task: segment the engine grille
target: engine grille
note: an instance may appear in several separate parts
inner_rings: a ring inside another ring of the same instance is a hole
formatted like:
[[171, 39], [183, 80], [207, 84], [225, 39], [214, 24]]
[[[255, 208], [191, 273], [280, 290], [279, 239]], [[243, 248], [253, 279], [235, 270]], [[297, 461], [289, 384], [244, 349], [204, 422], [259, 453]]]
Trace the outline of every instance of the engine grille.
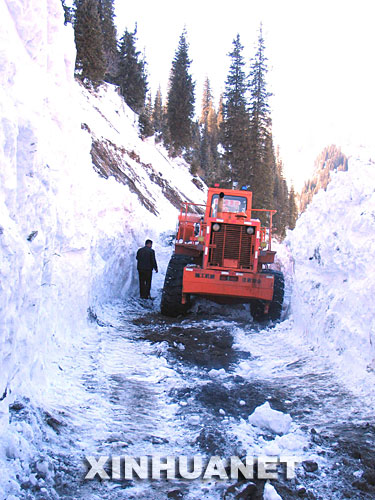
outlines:
[[212, 231], [211, 243], [217, 246], [211, 249], [209, 259], [209, 264], [213, 266], [224, 267], [246, 268], [251, 269], [252, 267], [252, 260], [251, 256], [253, 251], [252, 246], [252, 236], [246, 233], [246, 226], [229, 224], [222, 224], [220, 231], [216, 232]]

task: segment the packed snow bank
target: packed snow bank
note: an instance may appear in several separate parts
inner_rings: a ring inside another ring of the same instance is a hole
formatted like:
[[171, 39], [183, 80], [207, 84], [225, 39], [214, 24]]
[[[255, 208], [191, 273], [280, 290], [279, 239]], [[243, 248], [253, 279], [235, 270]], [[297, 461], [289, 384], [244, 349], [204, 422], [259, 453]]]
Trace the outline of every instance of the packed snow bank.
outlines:
[[375, 247], [373, 243], [375, 231], [375, 153], [359, 147], [354, 155], [349, 156], [349, 171], [334, 174], [326, 191], [319, 192], [297, 222], [295, 230], [290, 233], [287, 242], [291, 249], [295, 265], [294, 291], [292, 301], [292, 310], [296, 325], [295, 332], [317, 346], [321, 353], [328, 355], [336, 365], [338, 373], [354, 388], [369, 391], [373, 390], [372, 384], [358, 384], [359, 380], [364, 381], [375, 368], [375, 312], [374, 307], [375, 285]]
[[[0, 328], [0, 421], [2, 426], [7, 424], [9, 403], [21, 394], [43, 404], [47, 378], [52, 379], [59, 370], [57, 363], [72, 344], [78, 342], [86, 325], [88, 309], [113, 298], [123, 298], [134, 290], [136, 273], [135, 266], [135, 252], [148, 236], [157, 241], [161, 231], [174, 231], [179, 200], [186, 198], [199, 203], [205, 198], [204, 188], [200, 181], [191, 177], [187, 165], [180, 159], [170, 160], [163, 148], [139, 139], [136, 116], [125, 105], [112, 86], [104, 86], [98, 93], [90, 93], [73, 80], [75, 52], [73, 31], [71, 25], [65, 26], [61, 0], [32, 0], [25, 3], [12, 0], [0, 0], [0, 139]], [[112, 161], [115, 156], [117, 161], [115, 170], [106, 170], [106, 161]]]

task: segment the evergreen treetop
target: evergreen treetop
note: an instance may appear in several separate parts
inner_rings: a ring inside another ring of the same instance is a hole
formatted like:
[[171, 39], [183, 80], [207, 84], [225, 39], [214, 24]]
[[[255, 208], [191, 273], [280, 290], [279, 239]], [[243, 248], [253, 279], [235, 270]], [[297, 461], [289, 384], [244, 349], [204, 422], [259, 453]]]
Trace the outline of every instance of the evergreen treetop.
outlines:
[[204, 83], [202, 101], [202, 105], [201, 114], [199, 122], [201, 125], [206, 123], [208, 118], [208, 116], [213, 107], [213, 98], [209, 79], [206, 76], [206, 79]]
[[136, 40], [137, 26], [131, 33], [126, 29], [121, 39], [120, 47], [119, 66], [116, 82], [120, 86], [120, 91], [126, 102], [132, 110], [138, 113], [142, 112], [145, 104], [145, 100], [148, 88], [147, 77], [144, 60], [140, 58], [140, 52], [136, 50]]
[[265, 78], [268, 71], [267, 62], [268, 60], [265, 55], [265, 44], [263, 36], [263, 29], [261, 23], [259, 31], [257, 51], [254, 58], [251, 60], [250, 79], [250, 113], [253, 121], [259, 120], [259, 124], [260, 130], [267, 130], [269, 123], [270, 113], [269, 98], [273, 95], [267, 89], [266, 79]]
[[288, 221], [288, 225], [289, 229], [294, 229], [295, 227], [298, 216], [298, 211], [296, 203], [296, 198], [294, 189], [293, 184], [292, 186], [289, 193], [288, 204], [289, 214]]
[[233, 41], [233, 50], [229, 54], [231, 61], [224, 94], [223, 109], [222, 134], [222, 143], [225, 150], [224, 158], [231, 172], [231, 176], [230, 185], [239, 184], [248, 184], [248, 179], [251, 175], [251, 165], [249, 155], [250, 125], [249, 114], [248, 116], [246, 94], [248, 85], [244, 69], [245, 62], [242, 53], [243, 47], [240, 41], [240, 36], [238, 35]]
[[114, 9], [114, 0], [99, 0], [99, 12], [103, 37], [103, 48], [106, 60], [106, 74], [105, 76], [106, 80], [113, 84], [117, 73], [118, 64], [117, 33], [114, 20], [115, 16]]
[[75, 41], [77, 51], [76, 60], [76, 75], [83, 81], [89, 80], [96, 88], [103, 81], [106, 70], [106, 63], [104, 51], [104, 44], [100, 18], [98, 0], [75, 0], [75, 19], [74, 23]]
[[152, 119], [154, 130], [160, 140], [163, 129], [163, 122], [164, 118], [163, 117], [164, 113], [163, 108], [162, 95], [160, 85], [155, 96], [155, 97], [152, 115]]
[[233, 41], [233, 50], [228, 54], [231, 59], [231, 62], [225, 88], [224, 97], [226, 102], [226, 106], [230, 106], [239, 109], [246, 108], [247, 101], [246, 100], [246, 93], [248, 88], [248, 84], [244, 69], [245, 63], [242, 53], [244, 48], [240, 41], [240, 36], [238, 33], [237, 36]]
[[265, 56], [265, 47], [262, 29], [262, 24], [259, 30], [257, 50], [255, 56], [251, 61], [250, 66], [249, 84], [250, 96], [250, 104], [249, 108], [250, 116], [250, 146], [252, 170], [252, 174], [250, 180], [254, 195], [254, 202], [259, 206], [267, 207], [272, 199], [274, 176], [273, 178], [274, 169], [273, 164], [275, 161], [272, 140], [270, 107], [268, 101], [271, 94], [267, 91], [266, 77], [267, 71], [267, 59]]
[[146, 102], [144, 109], [140, 114], [139, 119], [140, 131], [143, 138], [152, 136], [155, 132], [152, 116], [153, 111], [152, 106], [152, 98], [150, 92], [147, 97]]
[[188, 148], [192, 142], [192, 120], [194, 115], [194, 111], [195, 95], [194, 97], [195, 84], [190, 73], [190, 69], [191, 61], [188, 54], [189, 46], [186, 39], [186, 31], [185, 28], [180, 37], [178, 46], [173, 61], [170, 75], [167, 108], [167, 112], [168, 124], [172, 146], [175, 152]]

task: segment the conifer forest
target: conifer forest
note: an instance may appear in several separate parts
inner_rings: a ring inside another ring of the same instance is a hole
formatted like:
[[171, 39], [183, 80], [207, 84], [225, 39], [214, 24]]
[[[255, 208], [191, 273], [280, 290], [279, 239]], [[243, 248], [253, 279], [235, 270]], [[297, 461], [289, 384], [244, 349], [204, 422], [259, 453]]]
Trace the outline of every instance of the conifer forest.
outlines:
[[197, 97], [195, 91], [196, 83], [192, 76], [188, 36], [186, 29], [181, 33], [170, 68], [167, 96], [163, 96], [160, 86], [154, 97], [150, 90], [146, 58], [137, 47], [137, 26], [118, 35], [115, 24], [114, 0], [75, 0], [72, 8], [67, 8], [62, 0], [65, 12], [65, 20], [73, 24], [77, 51], [75, 75], [86, 85], [96, 89], [103, 81], [117, 85], [126, 103], [139, 117], [140, 133], [143, 138], [154, 136], [156, 141], [162, 141], [172, 158], [181, 154], [189, 164], [192, 174], [198, 175], [209, 185], [218, 184], [223, 187], [250, 189], [253, 193], [254, 207], [275, 209], [278, 213], [274, 217], [275, 235], [282, 239], [287, 229], [294, 228], [298, 213], [296, 198], [293, 186], [289, 187], [283, 173], [283, 163], [278, 146], [274, 144], [272, 132], [272, 119], [267, 82], [268, 64], [266, 45], [261, 24], [255, 36], [256, 50], [249, 62], [245, 59], [239, 33], [233, 38], [232, 47], [228, 47], [229, 69], [224, 85], [225, 89], [216, 107], [209, 78], [204, 81], [202, 98]]

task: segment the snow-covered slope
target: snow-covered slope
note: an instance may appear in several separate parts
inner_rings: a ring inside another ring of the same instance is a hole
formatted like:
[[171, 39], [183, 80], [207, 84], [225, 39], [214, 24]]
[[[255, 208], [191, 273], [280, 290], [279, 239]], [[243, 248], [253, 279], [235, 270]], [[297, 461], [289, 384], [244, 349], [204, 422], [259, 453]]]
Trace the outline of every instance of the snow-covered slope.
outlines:
[[31, 0], [25, 3], [14, 0], [0, 0], [0, 116], [0, 329], [0, 424], [6, 426], [9, 403], [18, 395], [31, 396], [35, 402], [45, 389], [46, 373], [52, 379], [51, 362], [79, 337], [86, 325], [88, 309], [115, 297], [123, 298], [135, 288], [135, 251], [147, 237], [157, 240], [161, 232], [175, 229], [178, 204], [182, 199], [191, 199], [200, 204], [205, 196], [203, 184], [197, 178], [193, 179], [186, 164], [180, 159], [170, 160], [161, 146], [139, 139], [136, 118], [111, 86], [105, 86], [96, 94], [90, 93], [73, 80], [75, 52], [72, 26], [64, 26], [63, 12], [60, 0]]
[[375, 286], [375, 248], [374, 244], [375, 222], [375, 154], [363, 148], [357, 148], [355, 152], [349, 156], [349, 171], [334, 174], [326, 192], [319, 192], [297, 222], [296, 229], [290, 233], [288, 242], [294, 259], [295, 273], [292, 308], [297, 327], [296, 336], [303, 336], [319, 349], [320, 353], [328, 355], [337, 367], [338, 374], [353, 388], [371, 392], [373, 386], [364, 382], [375, 368], [375, 313], [374, 308]]

